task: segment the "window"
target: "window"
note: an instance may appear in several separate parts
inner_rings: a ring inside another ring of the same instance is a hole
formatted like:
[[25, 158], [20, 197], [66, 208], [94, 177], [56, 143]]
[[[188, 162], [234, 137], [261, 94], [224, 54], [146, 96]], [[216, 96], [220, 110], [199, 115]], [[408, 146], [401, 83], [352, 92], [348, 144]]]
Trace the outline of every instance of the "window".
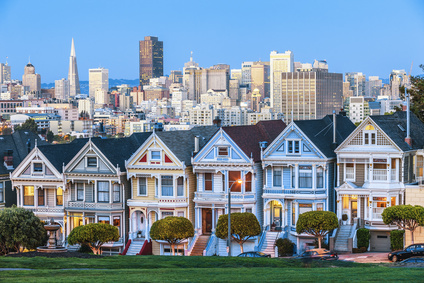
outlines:
[[299, 187], [302, 188], [312, 188], [312, 167], [310, 166], [299, 166]]
[[316, 211], [323, 211], [323, 203], [317, 203], [316, 206]]
[[77, 200], [79, 201], [83, 201], [84, 199], [84, 184], [82, 183], [77, 183]]
[[159, 196], [158, 195], [159, 185], [158, 184], [158, 180], [156, 177], [155, 182], [155, 197]]
[[59, 187], [56, 192], [56, 206], [63, 206], [63, 192], [62, 188]]
[[87, 184], [85, 184], [85, 202], [94, 202], [94, 185], [91, 183]]
[[229, 180], [228, 184], [228, 188], [231, 188], [231, 192], [241, 192], [241, 184], [238, 183], [234, 184], [234, 182], [235, 182], [241, 178], [241, 172], [239, 171], [229, 171], [229, 175], [228, 176]]
[[173, 196], [173, 176], [161, 176], [161, 182], [162, 196]]
[[294, 141], [292, 140], [287, 142], [288, 146], [288, 151], [286, 151], [290, 154], [299, 154], [300, 152], [300, 141]]
[[97, 158], [95, 157], [87, 157], [87, 167], [97, 167]]
[[245, 212], [250, 213], [252, 213], [252, 208], [246, 208]]
[[2, 182], [0, 182], [0, 202], [4, 202], [4, 183]]
[[24, 205], [34, 206], [34, 187], [32, 186], [24, 186]]
[[161, 161], [160, 160], [161, 158], [160, 151], [151, 151], [151, 160]]
[[323, 173], [323, 169], [322, 167], [318, 167], [317, 170], [317, 188], [323, 188], [324, 182], [323, 178], [324, 174]]
[[171, 211], [163, 211], [162, 214], [162, 219], [168, 217], [169, 216], [173, 216], [173, 212]]
[[36, 173], [41, 173], [43, 172], [43, 168], [42, 163], [33, 163], [33, 172]]
[[373, 218], [377, 218], [380, 219], [382, 218], [381, 215], [384, 210], [387, 206], [387, 198], [385, 197], [373, 197]]
[[147, 194], [147, 179], [146, 177], [142, 177], [138, 179], [138, 195], [141, 196], [146, 196]]
[[97, 183], [98, 189], [97, 187], [98, 193], [98, 202], [109, 202], [109, 182], [102, 181], [98, 181]]
[[292, 203], [292, 225], [295, 225], [295, 208], [296, 204]]
[[117, 184], [113, 184], [113, 202], [120, 202], [120, 185], [116, 183]]
[[178, 211], [177, 216], [180, 217], [184, 217], [184, 211]]
[[282, 185], [282, 173], [281, 168], [273, 168], [273, 187], [281, 187]]
[[303, 213], [310, 211], [312, 211], [312, 203], [308, 203], [310, 204], [299, 204], [299, 215], [301, 215]]
[[121, 227], [121, 220], [119, 216], [114, 216], [113, 219], [113, 226], [117, 227], [119, 231], [119, 234], [122, 234], [120, 233]]
[[252, 174], [253, 173], [249, 172], [245, 175], [245, 192], [251, 192], [252, 190]]
[[177, 196], [181, 197], [184, 196], [184, 178], [182, 177], [178, 177], [177, 182]]
[[45, 196], [44, 189], [38, 189], [37, 194], [38, 192], [38, 206], [44, 206], [45, 204]]
[[205, 182], [204, 183], [205, 187], [205, 191], [212, 191], [213, 183], [213, 174], [211, 173], [206, 173], [204, 174], [205, 178]]
[[228, 147], [218, 147], [218, 156], [228, 156]]
[[110, 218], [107, 216], [99, 216], [98, 219], [98, 223], [106, 224], [110, 224]]
[[346, 168], [346, 171], [345, 180], [349, 180], [354, 181], [355, 179], [355, 168], [354, 163], [347, 163], [345, 164]]

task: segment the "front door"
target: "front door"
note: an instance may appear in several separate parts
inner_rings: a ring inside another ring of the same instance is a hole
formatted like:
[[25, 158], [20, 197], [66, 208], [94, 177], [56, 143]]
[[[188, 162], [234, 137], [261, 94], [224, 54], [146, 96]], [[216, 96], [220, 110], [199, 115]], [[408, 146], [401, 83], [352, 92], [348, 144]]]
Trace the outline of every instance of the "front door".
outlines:
[[274, 207], [273, 216], [273, 223], [275, 226], [275, 228], [280, 228], [282, 225], [282, 207], [280, 206], [276, 206]]
[[210, 208], [203, 208], [202, 211], [202, 233], [205, 234], [210, 234], [212, 231], [212, 209]]
[[355, 201], [351, 201], [351, 218], [350, 220], [352, 224], [354, 220], [356, 217], [357, 219], [357, 200], [353, 200]]

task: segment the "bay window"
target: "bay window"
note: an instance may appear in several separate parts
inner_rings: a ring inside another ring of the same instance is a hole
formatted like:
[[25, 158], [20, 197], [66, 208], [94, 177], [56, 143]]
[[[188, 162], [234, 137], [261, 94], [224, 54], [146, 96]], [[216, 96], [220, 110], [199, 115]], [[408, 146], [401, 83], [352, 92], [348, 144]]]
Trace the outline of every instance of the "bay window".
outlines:
[[63, 206], [63, 192], [62, 188], [59, 187], [56, 191], [56, 206]]
[[145, 177], [140, 177], [138, 180], [138, 195], [141, 196], [146, 196], [147, 194], [147, 178]]
[[120, 202], [120, 185], [118, 184], [113, 184], [113, 202]]
[[38, 189], [37, 194], [38, 192], [38, 206], [44, 206], [45, 204], [45, 190], [43, 189]]
[[282, 172], [281, 168], [273, 168], [273, 187], [281, 187], [282, 185]]
[[310, 166], [299, 166], [299, 187], [302, 188], [312, 188], [312, 167]]
[[109, 202], [109, 182], [105, 181], [99, 181], [97, 182], [98, 198], [98, 202]]
[[24, 186], [24, 205], [33, 206], [34, 204], [34, 187], [32, 186]]
[[253, 173], [249, 172], [245, 175], [245, 192], [251, 192], [252, 188], [252, 174]]
[[82, 183], [77, 183], [77, 200], [79, 201], [83, 201], [84, 199], [84, 184]]
[[317, 188], [323, 188], [324, 186], [324, 174], [323, 169], [322, 167], [318, 167], [317, 170]]
[[162, 196], [173, 196], [173, 176], [161, 176], [161, 184]]
[[204, 190], [207, 191], [212, 191], [213, 183], [213, 174], [211, 173], [205, 173], [204, 176], [205, 180], [204, 178]]
[[177, 196], [181, 197], [184, 196], [184, 178], [182, 177], [178, 177], [177, 182]]
[[[241, 179], [241, 172], [239, 171], [229, 171], [229, 177], [228, 184], [228, 188], [231, 188], [231, 192], [241, 192], [241, 184], [237, 183], [233, 185], [233, 183], [240, 179]], [[232, 185], [232, 189], [231, 187]]]

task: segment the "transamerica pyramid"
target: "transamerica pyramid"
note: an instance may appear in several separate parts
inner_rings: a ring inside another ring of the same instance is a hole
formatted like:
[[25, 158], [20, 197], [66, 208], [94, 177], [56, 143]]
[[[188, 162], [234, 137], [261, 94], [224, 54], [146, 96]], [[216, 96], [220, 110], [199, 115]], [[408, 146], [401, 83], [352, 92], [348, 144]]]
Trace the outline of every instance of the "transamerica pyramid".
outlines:
[[68, 75], [68, 79], [70, 83], [70, 97], [74, 97], [78, 94], [80, 94], [80, 89], [79, 78], [78, 73], [76, 56], [74, 43], [74, 39], [72, 38], [71, 50], [70, 57], [69, 70]]

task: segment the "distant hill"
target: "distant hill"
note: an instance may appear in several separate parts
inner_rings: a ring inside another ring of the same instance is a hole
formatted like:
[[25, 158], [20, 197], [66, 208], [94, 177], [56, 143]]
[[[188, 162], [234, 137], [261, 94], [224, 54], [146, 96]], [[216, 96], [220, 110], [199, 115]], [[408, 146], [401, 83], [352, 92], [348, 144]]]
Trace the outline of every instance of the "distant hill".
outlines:
[[[109, 88], [120, 85], [124, 84], [128, 84], [131, 87], [138, 86], [139, 84], [139, 80], [137, 79], [132, 80], [124, 79], [109, 79]], [[88, 94], [89, 90], [89, 82], [87, 81], [80, 81], [80, 92], [84, 94]], [[54, 88], [56, 84], [52, 83], [41, 83], [41, 88], [45, 89]]]

